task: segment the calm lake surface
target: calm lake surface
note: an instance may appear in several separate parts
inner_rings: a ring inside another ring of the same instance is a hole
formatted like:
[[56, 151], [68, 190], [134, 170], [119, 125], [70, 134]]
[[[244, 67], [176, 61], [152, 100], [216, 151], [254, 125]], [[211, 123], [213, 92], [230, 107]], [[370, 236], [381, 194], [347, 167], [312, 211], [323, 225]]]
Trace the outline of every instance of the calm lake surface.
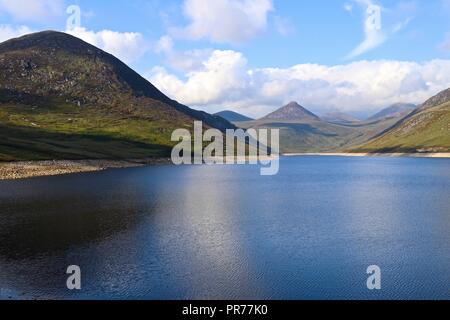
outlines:
[[[164, 166], [111, 170], [101, 172], [0, 182], [0, 298], [5, 299], [106, 299], [450, 299], [450, 159], [304, 157], [282, 158], [279, 175], [270, 177], [261, 177], [257, 166]], [[66, 268], [70, 265], [80, 265], [82, 273], [82, 291], [73, 292], [66, 289]], [[371, 265], [379, 265], [382, 271], [382, 291], [368, 291], [366, 268]]]

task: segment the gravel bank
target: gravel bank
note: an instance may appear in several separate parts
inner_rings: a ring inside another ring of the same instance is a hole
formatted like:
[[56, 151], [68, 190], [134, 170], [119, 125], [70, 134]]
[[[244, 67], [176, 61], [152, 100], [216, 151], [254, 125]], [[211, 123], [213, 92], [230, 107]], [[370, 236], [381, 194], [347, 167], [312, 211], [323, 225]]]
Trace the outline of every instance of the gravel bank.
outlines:
[[25, 178], [43, 176], [50, 176], [74, 173], [99, 171], [112, 168], [122, 168], [143, 166], [147, 165], [166, 164], [170, 163], [170, 159], [146, 159], [142, 160], [66, 160], [44, 161], [11, 162], [5, 163], [0, 163], [0, 180], [20, 179]]

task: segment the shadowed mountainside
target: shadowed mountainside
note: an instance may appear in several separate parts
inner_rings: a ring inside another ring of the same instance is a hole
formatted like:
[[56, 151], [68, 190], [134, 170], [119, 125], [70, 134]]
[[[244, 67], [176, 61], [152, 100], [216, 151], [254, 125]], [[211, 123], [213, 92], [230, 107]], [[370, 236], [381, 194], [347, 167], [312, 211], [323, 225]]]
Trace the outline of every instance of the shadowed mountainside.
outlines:
[[[73, 36], [61, 32], [45, 31], [9, 40], [0, 44], [0, 134], [3, 138], [0, 142], [0, 160], [16, 160], [69, 158], [116, 158], [160, 156], [167, 156], [173, 143], [170, 139], [171, 132], [177, 128], [192, 129], [193, 121], [202, 120], [206, 126], [224, 130], [235, 126], [223, 118], [191, 109], [167, 97], [149, 82], [113, 56]], [[102, 141], [101, 148], [96, 141]], [[28, 138], [23, 140], [24, 133]]]
[[227, 120], [228, 121], [233, 122], [252, 121], [253, 119], [244, 115], [241, 114], [233, 111], [225, 110], [226, 111], [222, 111], [215, 114], [213, 115], [221, 117]]

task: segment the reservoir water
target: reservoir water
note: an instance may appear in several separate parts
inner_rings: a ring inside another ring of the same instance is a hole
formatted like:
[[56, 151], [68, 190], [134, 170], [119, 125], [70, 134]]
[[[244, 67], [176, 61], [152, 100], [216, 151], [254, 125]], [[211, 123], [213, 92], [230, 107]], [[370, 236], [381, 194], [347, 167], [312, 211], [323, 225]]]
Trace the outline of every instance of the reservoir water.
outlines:
[[[450, 299], [450, 159], [310, 157], [281, 158], [279, 175], [260, 177], [258, 166], [163, 166], [110, 170], [101, 172], [0, 182], [0, 299], [343, 299]], [[66, 267], [77, 264], [81, 269], [82, 291], [69, 291], [66, 287]], [[371, 264], [381, 267], [382, 290], [367, 290], [367, 269]]]

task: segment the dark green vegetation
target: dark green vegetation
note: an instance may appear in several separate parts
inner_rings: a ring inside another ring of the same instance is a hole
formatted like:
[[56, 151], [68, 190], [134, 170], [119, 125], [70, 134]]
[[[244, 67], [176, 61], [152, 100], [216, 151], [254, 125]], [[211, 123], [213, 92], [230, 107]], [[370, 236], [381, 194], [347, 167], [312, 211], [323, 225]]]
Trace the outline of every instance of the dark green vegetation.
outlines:
[[223, 113], [219, 116], [193, 110], [168, 98], [150, 83], [113, 56], [72, 36], [63, 33], [46, 31], [0, 43], [0, 161], [60, 159], [114, 159], [160, 157], [168, 156], [174, 143], [170, 141], [171, 133], [178, 128], [192, 129], [194, 120], [202, 120], [206, 127], [213, 127], [222, 130], [235, 126], [225, 119], [233, 120], [241, 128], [280, 128], [281, 151], [285, 153], [355, 151], [364, 152], [450, 152], [450, 88], [430, 99], [411, 113], [412, 105], [398, 104], [384, 110], [365, 121], [359, 121], [343, 114], [331, 114], [321, 119], [294, 101], [259, 120], [245, 121], [250, 118], [230, 112]]
[[253, 119], [251, 118], [236, 112], [225, 110], [227, 111], [222, 111], [215, 114], [213, 115], [221, 117], [227, 120], [228, 121], [233, 122], [252, 121]]
[[60, 32], [46, 31], [7, 41], [0, 45], [0, 160], [67, 159], [81, 159], [138, 158], [168, 156], [174, 143], [170, 141], [171, 132], [177, 128], [192, 129], [194, 120], [202, 120], [207, 127], [214, 127], [222, 130], [235, 127], [222, 118], [188, 108], [168, 98], [151, 84], [113, 56], [72, 36]]
[[372, 140], [356, 148], [352, 151], [371, 152], [450, 152], [450, 88], [433, 97], [427, 101], [420, 107], [400, 121], [394, 126], [381, 134]]
[[[75, 108], [72, 104], [60, 104], [52, 106], [48, 104], [44, 107], [21, 105], [1, 105], [0, 110], [0, 160], [6, 161], [19, 160], [70, 159], [98, 159], [158, 157], [170, 154], [170, 139], [171, 131], [165, 128], [176, 126], [176, 122], [167, 120], [153, 121], [127, 116], [99, 108], [87, 106], [82, 108]], [[184, 123], [179, 120], [178, 125], [182, 127]]]

